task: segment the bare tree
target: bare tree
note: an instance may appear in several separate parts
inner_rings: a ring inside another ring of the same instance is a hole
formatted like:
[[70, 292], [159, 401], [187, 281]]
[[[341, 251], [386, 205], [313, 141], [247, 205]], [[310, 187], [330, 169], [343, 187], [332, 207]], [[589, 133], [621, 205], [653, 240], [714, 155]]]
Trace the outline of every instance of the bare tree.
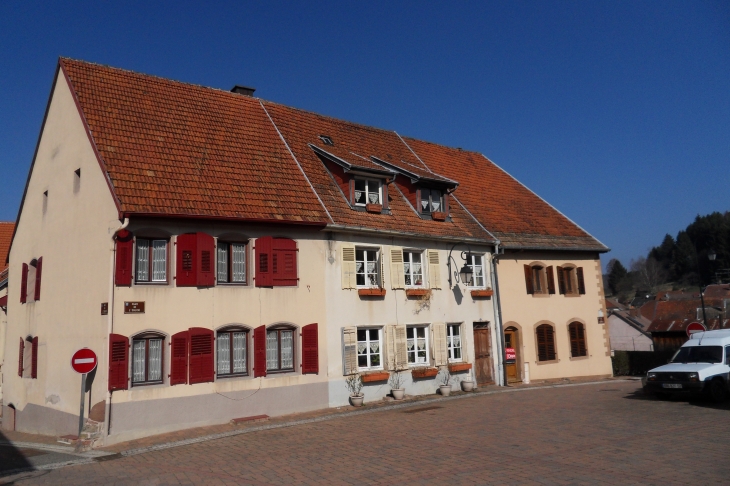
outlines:
[[630, 267], [632, 272], [634, 272], [637, 278], [638, 282], [644, 289], [648, 290], [652, 293], [656, 293], [658, 287], [666, 282], [667, 276], [666, 272], [656, 259], [650, 256], [649, 258], [640, 257], [636, 260], [632, 260]]

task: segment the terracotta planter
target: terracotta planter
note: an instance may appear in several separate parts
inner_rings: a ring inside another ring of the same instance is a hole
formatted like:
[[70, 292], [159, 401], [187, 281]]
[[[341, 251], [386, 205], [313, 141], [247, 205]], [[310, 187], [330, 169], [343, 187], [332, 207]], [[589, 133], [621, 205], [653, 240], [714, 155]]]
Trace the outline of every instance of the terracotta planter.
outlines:
[[430, 289], [406, 289], [406, 296], [409, 297], [422, 297], [428, 295], [430, 291]]
[[353, 406], [358, 407], [362, 406], [363, 405], [364, 397], [363, 395], [358, 396], [354, 396], [350, 395], [350, 401]]
[[413, 379], [434, 377], [438, 374], [438, 368], [417, 368], [410, 371]]
[[378, 214], [382, 212], [382, 205], [380, 204], [373, 204], [370, 203], [366, 204], [366, 211], [370, 213], [378, 213]]
[[405, 389], [400, 388], [402, 389], [392, 389], [391, 391], [394, 399], [397, 400], [402, 400], [404, 397], [405, 393]]
[[482, 290], [472, 290], [471, 293], [472, 298], [485, 298], [493, 296], [493, 290], [489, 289], [486, 289]]
[[475, 383], [472, 381], [461, 381], [461, 387], [464, 392], [469, 392], [473, 391]]
[[432, 212], [431, 215], [433, 220], [438, 221], [445, 221], [447, 216], [448, 215], [444, 212]]
[[358, 292], [359, 296], [373, 296], [380, 297], [385, 296], [386, 292], [386, 288], [369, 288], [367, 289], [358, 289]]
[[447, 397], [450, 395], [451, 391], [451, 385], [440, 385], [439, 388], [439, 390], [442, 396]]
[[449, 371], [453, 373], [454, 372], [458, 372], [470, 370], [472, 368], [472, 364], [470, 363], [452, 363], [454, 364], [449, 364]]
[[365, 374], [361, 375], [361, 380], [365, 383], [370, 382], [387, 381], [390, 376], [390, 372], [375, 372], [373, 373]]

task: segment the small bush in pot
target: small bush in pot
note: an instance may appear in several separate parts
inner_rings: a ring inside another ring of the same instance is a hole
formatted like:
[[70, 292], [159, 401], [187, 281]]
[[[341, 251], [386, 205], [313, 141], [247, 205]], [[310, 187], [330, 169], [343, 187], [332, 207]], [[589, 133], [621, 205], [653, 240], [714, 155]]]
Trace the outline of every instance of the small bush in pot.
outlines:
[[353, 406], [360, 407], [363, 403], [364, 397], [362, 391], [363, 383], [360, 374], [355, 374], [347, 377], [345, 383], [347, 388], [350, 392], [350, 400]]
[[392, 373], [389, 380], [389, 384], [391, 388], [391, 392], [395, 400], [401, 400], [404, 398], [405, 390], [403, 386], [404, 384], [404, 378], [400, 371], [396, 371]]
[[437, 379], [439, 383], [439, 389], [442, 396], [449, 396], [451, 391], [451, 386], [452, 376], [448, 366], [442, 366]]

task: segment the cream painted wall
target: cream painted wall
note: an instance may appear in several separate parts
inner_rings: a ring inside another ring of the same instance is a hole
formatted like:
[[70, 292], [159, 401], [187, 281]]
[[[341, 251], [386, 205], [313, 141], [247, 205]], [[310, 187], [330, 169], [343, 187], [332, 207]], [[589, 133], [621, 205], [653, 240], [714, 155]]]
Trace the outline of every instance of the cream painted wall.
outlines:
[[[531, 381], [574, 377], [612, 375], [607, 325], [598, 323], [598, 315], [606, 316], [599, 258], [596, 254], [573, 252], [508, 252], [500, 257], [497, 268], [504, 329], [514, 324], [520, 330], [521, 348], [521, 362], [529, 364], [529, 376]], [[572, 264], [583, 268], [586, 294], [578, 296], [567, 296], [559, 294], [557, 280], [555, 284], [556, 295], [531, 295], [526, 292], [524, 265], [542, 261], [543, 265], [556, 267]], [[544, 321], [554, 324], [557, 355], [557, 362], [539, 363], [537, 357], [535, 326]], [[568, 324], [575, 320], [583, 322], [586, 330], [588, 358], [571, 358]], [[524, 366], [521, 372], [524, 376]]]

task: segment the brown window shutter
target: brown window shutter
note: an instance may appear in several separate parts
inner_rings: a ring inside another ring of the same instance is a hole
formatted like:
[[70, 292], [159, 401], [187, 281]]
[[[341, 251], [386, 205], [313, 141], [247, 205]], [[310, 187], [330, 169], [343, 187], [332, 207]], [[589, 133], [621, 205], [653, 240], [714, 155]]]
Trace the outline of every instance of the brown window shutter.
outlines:
[[18, 376], [22, 378], [23, 374], [24, 358], [24, 340], [21, 336], [20, 340], [19, 351]]
[[116, 247], [115, 284], [119, 286], [131, 286], [133, 264], [132, 266], [133, 245], [134, 241], [132, 233], [126, 230], [122, 230], [117, 234]]
[[304, 326], [302, 329], [302, 374], [311, 373], [318, 374], [318, 323], [314, 323]]
[[125, 390], [128, 388], [129, 350], [129, 339], [125, 336], [117, 334], [110, 334], [109, 339], [109, 364], [108, 391], [121, 390]]
[[196, 253], [197, 241], [197, 233], [189, 233], [177, 236], [176, 243], [176, 286], [198, 286], [197, 272], [197, 268], [199, 264], [199, 257]]
[[579, 348], [578, 351], [580, 356], [586, 356], [587, 354], [585, 335], [585, 330], [583, 324], [577, 322], [577, 331]]
[[534, 292], [533, 288], [532, 275], [532, 270], [531, 266], [527, 265], [524, 265], [524, 269], [526, 288], [527, 294], [533, 294]]
[[199, 232], [197, 235], [197, 247], [199, 267], [197, 270], [197, 286], [202, 287], [211, 287], [215, 285], [215, 242], [213, 237], [205, 233]]
[[212, 330], [203, 328], [193, 328], [189, 329], [190, 341], [189, 370], [189, 380], [190, 384], [209, 382], [214, 381], [214, 334]]
[[349, 183], [349, 190], [350, 188], [349, 195], [349, 201], [351, 206], [354, 206], [355, 203], [354, 198], [354, 192], [355, 180], [352, 178], [350, 178]]
[[171, 360], [170, 385], [188, 384], [188, 349], [189, 331], [182, 331], [171, 336]]
[[288, 238], [272, 238], [272, 258], [271, 273], [273, 286], [296, 286], [298, 282], [297, 273], [297, 248], [296, 241]]
[[554, 331], [553, 327], [549, 325], [545, 325], [546, 327], [547, 356], [549, 360], [556, 360], [554, 337]]
[[34, 300], [36, 301], [40, 300], [41, 290], [41, 282], [42, 266], [42, 262], [43, 258], [41, 257], [37, 259], [36, 270], [35, 281], [34, 296]]
[[28, 270], [29, 272], [28, 264], [24, 263], [22, 265], [21, 285], [20, 300], [21, 303], [27, 303], [27, 288]]
[[37, 336], [32, 339], [31, 356], [31, 378], [37, 379], [37, 372], [38, 364], [37, 366], [38, 358], [38, 338]]
[[576, 323], [571, 323], [569, 326], [569, 330], [571, 349], [571, 357], [575, 357], [579, 356], [579, 349], [577, 332]]
[[256, 287], [268, 287], [273, 286], [273, 265], [272, 250], [273, 238], [269, 236], [257, 238], [255, 245], [255, 274], [254, 278]]
[[565, 293], [565, 281], [564, 283], [565, 275], [563, 269], [563, 267], [558, 266], [557, 269], [557, 276], [558, 280], [559, 292], [562, 295], [566, 294]]
[[266, 377], [266, 328], [262, 325], [254, 330], [254, 377]]
[[537, 327], [536, 334], [537, 334], [538, 352], [538, 361], [549, 361], [555, 359], [554, 332], [553, 327], [547, 324], [544, 324]]
[[578, 286], [579, 294], [583, 295], [586, 293], [585, 290], [585, 284], [584, 279], [583, 268], [581, 267], [577, 267], [576, 269], [576, 273], [578, 282]]
[[382, 186], [382, 192], [383, 196], [382, 205], [383, 209], [388, 209], [389, 207], [388, 196], [389, 186], [388, 184], [384, 182]]
[[[555, 288], [553, 266], [548, 266], [546, 269], [547, 285], [549, 294], [555, 294]], [[559, 285], [562, 285], [560, 278], [560, 270], [558, 270], [558, 275]]]

